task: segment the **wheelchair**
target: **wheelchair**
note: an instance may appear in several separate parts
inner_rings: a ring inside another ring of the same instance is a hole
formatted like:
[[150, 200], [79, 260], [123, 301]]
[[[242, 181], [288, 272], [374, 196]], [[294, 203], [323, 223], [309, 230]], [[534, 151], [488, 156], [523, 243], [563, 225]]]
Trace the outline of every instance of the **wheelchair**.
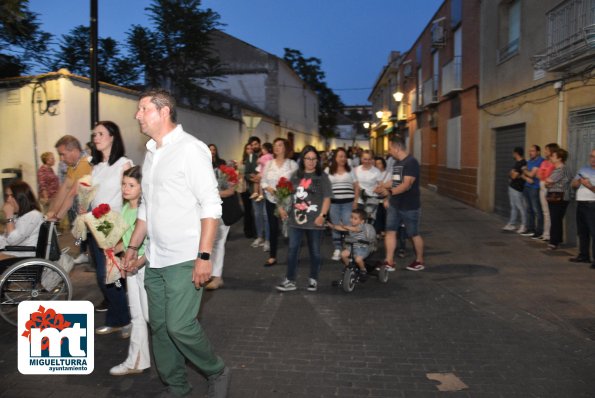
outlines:
[[[365, 282], [360, 279], [360, 270], [355, 261], [353, 246], [356, 243], [362, 244], [370, 246], [372, 242], [360, 239], [359, 240], [348, 237], [344, 237], [344, 243], [350, 246], [350, 253], [349, 262], [343, 272], [343, 277], [333, 285], [337, 286], [341, 286], [345, 293], [349, 293], [353, 291], [356, 285]], [[375, 277], [382, 283], [387, 283], [389, 278], [389, 274], [385, 265], [375, 266], [368, 264], [364, 258], [364, 262], [368, 277]]]
[[7, 246], [3, 251], [35, 252], [35, 257], [17, 257], [0, 260], [0, 316], [9, 323], [16, 326], [18, 321], [18, 306], [20, 302], [32, 300], [38, 301], [71, 300], [72, 296], [72, 284], [68, 275], [57, 263], [61, 256], [57, 236], [56, 223], [52, 221], [46, 221], [41, 225], [36, 247], [22, 246]]

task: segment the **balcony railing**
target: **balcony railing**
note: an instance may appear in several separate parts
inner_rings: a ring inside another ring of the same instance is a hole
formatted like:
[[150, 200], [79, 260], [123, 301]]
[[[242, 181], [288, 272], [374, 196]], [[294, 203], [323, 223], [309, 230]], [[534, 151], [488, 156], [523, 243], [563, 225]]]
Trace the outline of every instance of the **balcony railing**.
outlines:
[[424, 82], [423, 87], [423, 97], [425, 101], [423, 105], [430, 105], [438, 102], [438, 88], [436, 82], [436, 76]]
[[446, 96], [452, 93], [457, 92], [462, 90], [462, 56], [455, 56], [453, 60], [444, 66], [442, 70], [442, 95]]
[[595, 0], [568, 0], [547, 14], [547, 39], [548, 47], [532, 57], [534, 68], [550, 71], [556, 71], [566, 67], [570, 64], [591, 57], [595, 57]]

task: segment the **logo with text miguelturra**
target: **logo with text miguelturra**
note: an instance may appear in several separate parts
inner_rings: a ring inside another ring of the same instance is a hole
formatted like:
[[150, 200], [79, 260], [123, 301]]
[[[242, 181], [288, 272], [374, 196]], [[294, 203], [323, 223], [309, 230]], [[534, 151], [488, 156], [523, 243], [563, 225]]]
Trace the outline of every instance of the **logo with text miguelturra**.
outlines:
[[25, 374], [90, 374], [94, 367], [94, 307], [90, 301], [26, 301], [19, 304], [18, 311], [18, 368], [20, 373]]

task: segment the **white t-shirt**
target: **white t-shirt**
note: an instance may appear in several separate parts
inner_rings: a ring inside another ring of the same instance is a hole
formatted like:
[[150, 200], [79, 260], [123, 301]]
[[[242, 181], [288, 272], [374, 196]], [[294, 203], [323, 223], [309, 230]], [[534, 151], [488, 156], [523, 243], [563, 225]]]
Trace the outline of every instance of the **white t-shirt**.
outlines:
[[[40, 227], [44, 220], [43, 214], [37, 210], [32, 210], [21, 216], [16, 218], [15, 225], [15, 229], [10, 234], [4, 235], [0, 235], [0, 248], [4, 248], [6, 246], [37, 246], [37, 244]], [[27, 257], [34, 256], [36, 252], [14, 252], [4, 251], [3, 254], [10, 255], [17, 257]]]
[[122, 176], [126, 166], [126, 168], [132, 167], [133, 161], [125, 157], [121, 157], [111, 167], [106, 161], [93, 166], [92, 175], [92, 183], [96, 188], [95, 196], [92, 202], [93, 209], [100, 204], [104, 203], [109, 204], [110, 208], [115, 211], [120, 212], [123, 205], [122, 191], [121, 190]]
[[[374, 191], [379, 183], [383, 182], [382, 178], [382, 174], [379, 169], [374, 166], [367, 170], [363, 169], [363, 165], [357, 167], [354, 169], [355, 173], [354, 173], [361, 190], [364, 190], [367, 196], [373, 197], [377, 197], [377, 195]], [[360, 197], [358, 203], [364, 204]]]

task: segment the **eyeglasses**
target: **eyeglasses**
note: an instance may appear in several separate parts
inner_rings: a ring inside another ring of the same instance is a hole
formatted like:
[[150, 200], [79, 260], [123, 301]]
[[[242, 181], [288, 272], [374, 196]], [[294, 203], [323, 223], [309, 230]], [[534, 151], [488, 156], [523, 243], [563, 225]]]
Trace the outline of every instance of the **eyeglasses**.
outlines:
[[316, 161], [319, 159], [315, 157], [304, 157], [304, 160], [312, 161]]

